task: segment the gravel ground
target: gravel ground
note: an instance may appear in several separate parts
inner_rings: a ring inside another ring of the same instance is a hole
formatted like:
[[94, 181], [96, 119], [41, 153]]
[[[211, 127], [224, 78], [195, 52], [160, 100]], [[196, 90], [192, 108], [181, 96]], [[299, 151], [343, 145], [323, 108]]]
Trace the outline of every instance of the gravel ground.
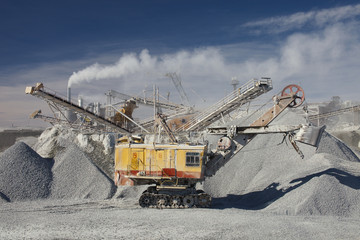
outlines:
[[0, 210], [0, 214], [5, 221], [0, 221], [0, 238], [5, 239], [196, 239], [314, 239], [318, 240], [341, 239], [358, 239], [360, 232], [359, 226], [360, 222], [359, 218], [349, 218], [326, 216], [292, 216], [237, 209], [238, 208], [220, 209], [141, 209], [131, 201], [114, 200], [106, 201], [83, 201], [49, 202], [45, 201], [5, 204]]

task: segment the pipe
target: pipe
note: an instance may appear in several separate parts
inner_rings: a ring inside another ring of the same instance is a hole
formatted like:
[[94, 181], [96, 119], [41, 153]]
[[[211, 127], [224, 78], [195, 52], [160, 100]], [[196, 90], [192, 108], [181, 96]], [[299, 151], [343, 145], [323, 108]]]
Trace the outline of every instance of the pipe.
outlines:
[[82, 108], [83, 108], [83, 100], [81, 96], [79, 94], [78, 99], [78, 106]]
[[71, 89], [69, 86], [67, 89], [67, 101], [70, 102], [71, 102]]

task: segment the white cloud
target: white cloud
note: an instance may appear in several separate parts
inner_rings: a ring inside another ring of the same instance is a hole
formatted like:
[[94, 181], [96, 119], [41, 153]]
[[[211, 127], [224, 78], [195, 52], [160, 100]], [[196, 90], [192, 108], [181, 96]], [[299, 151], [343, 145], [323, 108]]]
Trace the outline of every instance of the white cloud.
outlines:
[[355, 5], [350, 5], [339, 7], [321, 10], [305, 12], [301, 12], [295, 13], [291, 15], [274, 17], [269, 18], [243, 24], [242, 27], [249, 28], [256, 28], [255, 32], [259, 33], [262, 31], [259, 28], [265, 29], [268, 32], [274, 33], [278, 33], [290, 30], [297, 30], [309, 25], [319, 27], [323, 27], [327, 25], [336, 23], [357, 17], [360, 15], [360, 4]]
[[[291, 34], [281, 42], [271, 42], [243, 43], [214, 47], [207, 47], [189, 50], [189, 49], [161, 55], [152, 54], [145, 49], [139, 53], [128, 53], [116, 58], [112, 55], [100, 55], [96, 58], [98, 63], [93, 59], [46, 64], [33, 69], [15, 72], [5, 78], [10, 79], [20, 79], [29, 81], [33, 84], [42, 80], [46, 86], [65, 92], [66, 82], [69, 77], [74, 98], [79, 94], [90, 97], [96, 101], [105, 102], [104, 94], [107, 90], [112, 89], [129, 94], [141, 95], [144, 89], [151, 89], [153, 83], [160, 87], [160, 93], [166, 95], [167, 91], [171, 91], [171, 100], [180, 102], [175, 89], [170, 80], [163, 75], [168, 72], [177, 72], [181, 74], [184, 87], [189, 96], [192, 103], [200, 103], [201, 99], [194, 94], [192, 89], [210, 104], [229, 93], [232, 88], [230, 84], [231, 78], [236, 75], [242, 84], [252, 78], [266, 76], [272, 78], [275, 90], [272, 94], [276, 93], [288, 84], [300, 84], [304, 89], [308, 101], [328, 100], [332, 96], [337, 95], [344, 99], [359, 100], [360, 74], [359, 62], [360, 50], [360, 32], [358, 28], [359, 24], [355, 19], [351, 21], [341, 21], [359, 15], [359, 5], [344, 7], [296, 14], [282, 19], [275, 18], [269, 23], [269, 27], [283, 23], [284, 29], [300, 24], [304, 25], [310, 23], [318, 24], [321, 28], [308, 32], [299, 32]], [[1, 99], [10, 102], [18, 97], [10, 95]], [[252, 25], [253, 27], [265, 25], [268, 20], [264, 20]], [[11, 104], [6, 103], [4, 109]], [[12, 104], [12, 109], [17, 109]]]
[[288, 37], [280, 48], [275, 56], [270, 56], [262, 60], [253, 60], [240, 64], [240, 72], [246, 73], [250, 72], [257, 73], [262, 73], [272, 77], [281, 87], [292, 82], [300, 84], [306, 90], [308, 98], [312, 101], [319, 99], [329, 99], [331, 96], [338, 95], [345, 99], [358, 99], [358, 94], [356, 89], [360, 86], [359, 83], [360, 69], [355, 65], [358, 65], [358, 56], [360, 56], [360, 35], [357, 29], [357, 24], [340, 24], [340, 23], [328, 27], [318, 32], [306, 33], [297, 33]]
[[[271, 77], [274, 81], [275, 88], [281, 88], [290, 83], [297, 83], [303, 85], [309, 99], [327, 99], [334, 95], [340, 95], [344, 98], [356, 99], [358, 91], [353, 88], [358, 85], [358, 78], [360, 71], [356, 66], [358, 56], [360, 56], [360, 35], [357, 29], [358, 23], [338, 23], [327, 27], [316, 32], [291, 34], [281, 45], [273, 45], [272, 51], [268, 43], [263, 45], [256, 44], [244, 44], [204, 48], [192, 50], [183, 50], [175, 53], [163, 55], [151, 55], [146, 49], [138, 54], [134, 53], [124, 54], [115, 64], [93, 64], [73, 74], [70, 78], [75, 89], [81, 89], [84, 95], [89, 95], [90, 89], [93, 93], [100, 90], [113, 89], [130, 94], [141, 94], [146, 87], [151, 88], [154, 83], [160, 86], [160, 91], [165, 95], [167, 91], [172, 91], [171, 97], [178, 95], [170, 80], [163, 75], [168, 72], [179, 72], [182, 77], [184, 87], [190, 96], [193, 88], [202, 97], [212, 103], [231, 90], [230, 81], [232, 76], [237, 76], [242, 84], [254, 77], [258, 78], [264, 76]], [[193, 102], [199, 102], [200, 98], [191, 96]], [[243, 54], [236, 58], [237, 53]], [[349, 84], [344, 85], [344, 79]], [[178, 97], [173, 101], [179, 101]], [[265, 53], [261, 54], [263, 49]]]
[[[108, 89], [112, 89], [129, 94], [141, 95], [144, 89], [152, 89], [152, 84], [158, 85], [163, 96], [170, 90], [172, 101], [179, 101], [178, 95], [169, 78], [163, 76], [168, 72], [177, 72], [181, 74], [183, 85], [193, 104], [202, 100], [193, 94], [191, 88], [209, 102], [213, 102], [228, 93], [232, 88], [230, 84], [231, 77], [236, 76], [243, 83], [254, 77], [258, 78], [264, 76], [271, 77], [274, 81], [274, 87], [282, 88], [286, 83], [300, 83], [307, 89], [309, 98], [328, 98], [334, 95], [341, 95], [345, 98], [357, 98], [357, 92], [354, 87], [358, 85], [358, 78], [360, 71], [357, 65], [360, 54], [360, 34], [357, 23], [350, 23], [338, 23], [327, 27], [316, 32], [306, 33], [295, 33], [286, 38], [281, 44], [258, 43], [237, 44], [215, 47], [202, 48], [191, 50], [181, 50], [172, 54], [154, 55], [145, 50], [138, 53], [128, 53], [109, 64], [114, 57], [107, 58], [102, 56], [100, 60], [106, 64], [101, 63], [91, 64], [70, 76], [74, 97], [78, 94], [86, 96], [97, 96], [97, 101], [105, 101], [100, 99]], [[30, 85], [42, 80], [48, 87], [65, 92], [67, 74], [73, 69], [84, 65], [84, 61], [79, 62], [59, 63], [51, 64], [27, 71], [21, 72], [11, 78], [20, 79], [24, 78], [32, 79]]]

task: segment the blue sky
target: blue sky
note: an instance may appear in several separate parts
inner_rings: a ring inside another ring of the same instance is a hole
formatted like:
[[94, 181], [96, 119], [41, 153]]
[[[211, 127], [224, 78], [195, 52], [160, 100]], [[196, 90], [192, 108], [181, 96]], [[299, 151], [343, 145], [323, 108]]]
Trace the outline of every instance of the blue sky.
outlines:
[[[243, 83], [254, 77], [267, 76], [273, 78], [275, 90], [294, 82], [303, 86], [309, 102], [330, 99], [334, 94], [346, 99], [358, 100], [359, 75], [360, 33], [359, 27], [360, 7], [357, 1], [209, 1], [106, 1], [31, 1], [3, 0], [0, 4], [0, 83], [1, 93], [0, 126], [35, 124], [26, 118], [34, 110], [47, 107], [39, 100], [23, 94], [25, 87], [40, 81], [50, 88], [65, 93], [69, 78], [74, 94], [80, 94], [91, 100], [90, 96], [100, 100], [108, 88], [131, 94], [138, 94], [153, 84], [157, 84], [163, 92], [171, 91], [175, 101], [176, 91], [163, 74], [176, 71], [181, 74], [184, 87], [190, 93], [193, 89], [210, 104], [231, 90], [230, 80], [234, 75]], [[200, 98], [193, 97], [192, 101], [196, 103]]]
[[242, 42], [264, 40], [249, 34], [247, 29], [241, 29], [241, 25], [249, 22], [282, 15], [337, 6], [342, 6], [351, 1], [319, 1], [314, 5], [309, 1], [213, 1], [209, 0], [203, 1], [147, 1], [106, 1], [79, 0], [73, 1], [33, 1], [3, 0], [1, 4], [0, 13], [1, 22], [0, 29], [2, 33], [0, 38], [1, 44], [1, 55], [8, 57], [0, 59], [2, 68], [22, 64], [27, 66], [31, 63], [40, 63], [52, 61], [77, 59], [86, 57], [90, 54], [103, 54], [107, 52], [139, 51], [146, 48], [155, 53], [187, 48], [222, 45]]

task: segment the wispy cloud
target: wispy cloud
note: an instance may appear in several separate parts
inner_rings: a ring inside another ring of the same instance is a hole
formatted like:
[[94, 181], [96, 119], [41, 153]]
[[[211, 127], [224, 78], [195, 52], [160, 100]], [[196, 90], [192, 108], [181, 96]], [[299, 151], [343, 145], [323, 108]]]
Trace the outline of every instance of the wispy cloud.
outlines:
[[271, 33], [277, 33], [284, 32], [290, 30], [297, 30], [302, 28], [306, 26], [321, 27], [328, 25], [355, 18], [360, 16], [360, 4], [355, 5], [350, 5], [339, 7], [321, 10], [305, 12], [300, 12], [285, 16], [280, 16], [263, 19], [258, 21], [248, 22], [242, 25], [241, 27], [254, 29], [252, 30], [259, 33], [264, 30]]
[[[168, 72], [177, 72], [181, 74], [184, 88], [188, 93], [191, 102], [195, 104], [201, 102], [199, 95], [207, 100], [206, 104], [212, 103], [222, 97], [232, 89], [230, 83], [231, 77], [235, 76], [243, 83], [254, 77], [272, 77], [275, 90], [280, 90], [288, 84], [294, 83], [303, 86], [308, 102], [326, 100], [333, 96], [337, 95], [344, 99], [359, 100], [358, 94], [360, 70], [359, 66], [360, 46], [360, 34], [358, 17], [360, 5], [355, 5], [292, 15], [285, 17], [248, 23], [248, 27], [274, 29], [277, 25], [282, 26], [281, 30], [300, 27], [309, 24], [316, 24], [321, 27], [308, 32], [304, 31], [290, 32], [283, 41], [274, 43], [270, 42], [244, 43], [213, 47], [207, 47], [181, 50], [167, 54], [154, 54], [145, 49], [139, 52], [130, 52], [115, 56], [104, 53], [89, 59], [72, 60], [67, 62], [54, 62], [0, 76], [0, 80], [17, 79], [23, 86], [2, 87], [0, 99], [0, 109], [7, 113], [6, 118], [2, 117], [1, 121], [7, 125], [15, 121], [27, 123], [28, 116], [33, 110], [38, 109], [42, 101], [25, 95], [24, 90], [26, 85], [42, 81], [48, 87], [65, 92], [69, 77], [74, 98], [78, 94], [86, 96], [88, 101], [96, 101], [105, 102], [104, 94], [107, 90], [112, 89], [129, 94], [142, 94], [144, 89], [155, 84], [160, 87], [160, 93], [164, 95], [170, 90], [172, 101], [179, 101], [176, 91], [170, 80], [163, 75]], [[195, 95], [191, 89], [196, 90]]]
[[[275, 87], [291, 83], [301, 83], [307, 91], [307, 96], [311, 99], [320, 98], [325, 99], [335, 95], [356, 99], [358, 94], [354, 87], [358, 85], [360, 70], [357, 65], [360, 54], [360, 34], [357, 22], [345, 22], [331, 25], [317, 31], [290, 34], [281, 44], [261, 43], [244, 43], [222, 46], [183, 50], [167, 54], [153, 54], [146, 49], [140, 52], [134, 52], [126, 53], [114, 60], [114, 56], [106, 57], [100, 56], [97, 64], [95, 59], [54, 63], [18, 73], [10, 77], [14, 79], [25, 79], [32, 84], [42, 80], [46, 86], [66, 92], [67, 79], [70, 79], [74, 96], [78, 94], [85, 96], [98, 97], [97, 101], [104, 98], [104, 93], [110, 89], [137, 95], [142, 94], [146, 88], [151, 89], [153, 84], [159, 85], [161, 93], [171, 92], [171, 99], [175, 101], [178, 95], [169, 78], [163, 76], [168, 72], [177, 72], [181, 74], [184, 88], [189, 92], [194, 103], [202, 100], [191, 93], [192, 89], [209, 102], [214, 101], [231, 90], [230, 80], [234, 75], [243, 83], [251, 78], [265, 76], [273, 78]], [[85, 64], [91, 62], [94, 64]]]
[[182, 76], [184, 88], [196, 90], [198, 94], [209, 101], [218, 99], [231, 89], [230, 80], [232, 76], [236, 76], [243, 83], [251, 78], [265, 76], [273, 78], [275, 87], [281, 88], [290, 83], [298, 83], [304, 87], [310, 100], [327, 99], [335, 95], [339, 95], [346, 99], [356, 99], [358, 95], [354, 87], [358, 85], [360, 70], [356, 65], [360, 54], [360, 33], [357, 28], [358, 24], [350, 23], [338, 23], [310, 33], [296, 33], [289, 35], [280, 45], [258, 44], [238, 44], [181, 51], [165, 55], [152, 55], [145, 49], [140, 54], [134, 53], [125, 54], [116, 62], [112, 64], [93, 64], [73, 74], [70, 78], [75, 88], [80, 88], [84, 91], [89, 85], [93, 86], [93, 92], [105, 86], [116, 88], [129, 93], [141, 93], [144, 88], [155, 83], [159, 86], [161, 91], [175, 91], [169, 79], [163, 78], [166, 72], [179, 72]]

